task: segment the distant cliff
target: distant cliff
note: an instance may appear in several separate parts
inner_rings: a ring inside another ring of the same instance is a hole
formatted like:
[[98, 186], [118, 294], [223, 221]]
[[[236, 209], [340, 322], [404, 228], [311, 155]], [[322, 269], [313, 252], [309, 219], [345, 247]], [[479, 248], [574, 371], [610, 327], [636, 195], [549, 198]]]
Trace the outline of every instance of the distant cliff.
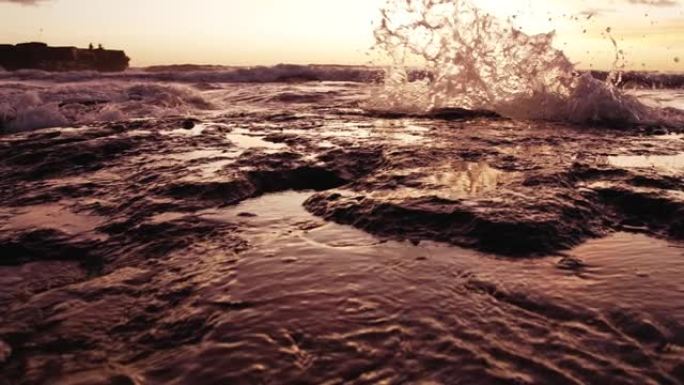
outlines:
[[106, 50], [101, 48], [81, 49], [74, 47], [50, 47], [43, 43], [24, 43], [15, 45], [0, 44], [0, 66], [6, 70], [35, 69], [50, 71], [66, 71], [93, 70], [103, 72], [109, 72], [122, 71], [128, 68], [130, 59], [126, 55], [124, 51]]

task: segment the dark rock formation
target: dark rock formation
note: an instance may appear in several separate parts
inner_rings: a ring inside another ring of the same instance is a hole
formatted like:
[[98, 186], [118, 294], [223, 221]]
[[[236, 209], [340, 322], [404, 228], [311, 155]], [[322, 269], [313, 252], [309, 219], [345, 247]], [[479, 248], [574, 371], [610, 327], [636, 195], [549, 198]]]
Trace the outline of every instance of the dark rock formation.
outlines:
[[[366, 89], [355, 85], [313, 84], [240, 85], [246, 96], [276, 95], [300, 89], [303, 96], [338, 89], [315, 104], [280, 103], [238, 104], [215, 118], [202, 116], [202, 126], [192, 132], [179, 130], [186, 122], [199, 123], [187, 115], [92, 124], [88, 127], [10, 133], [0, 136], [0, 379], [1, 385], [94, 384], [411, 383], [419, 382], [489, 384], [680, 384], [684, 373], [684, 320], [680, 242], [684, 237], [684, 173], [684, 140], [678, 135], [663, 137], [563, 125], [474, 116], [459, 110], [440, 111], [444, 119], [410, 118], [387, 120], [349, 107], [349, 95], [365, 95]], [[441, 241], [497, 255], [486, 255], [429, 241]], [[573, 246], [610, 234], [578, 248]], [[541, 258], [514, 260], [503, 256]], [[324, 219], [356, 227], [337, 226]]]
[[106, 50], [101, 48], [93, 49], [79, 49], [75, 47], [50, 47], [43, 43], [23, 43], [15, 45], [0, 44], [0, 66], [6, 70], [35, 69], [50, 71], [63, 71], [94, 70], [102, 72], [124, 71], [128, 67], [130, 59], [126, 55], [124, 51], [112, 50]]

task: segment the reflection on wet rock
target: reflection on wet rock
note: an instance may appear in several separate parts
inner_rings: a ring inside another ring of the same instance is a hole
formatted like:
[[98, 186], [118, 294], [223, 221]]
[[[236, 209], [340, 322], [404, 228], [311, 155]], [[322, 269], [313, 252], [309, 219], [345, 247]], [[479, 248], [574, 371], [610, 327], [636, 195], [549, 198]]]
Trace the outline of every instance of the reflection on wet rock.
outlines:
[[187, 115], [11, 134], [0, 137], [0, 371], [0, 384], [22, 385], [45, 384], [453, 384], [679, 384], [684, 370], [683, 256], [684, 224], [682, 171], [677, 156], [684, 151], [684, 142], [677, 138], [609, 132], [588, 127], [522, 122], [450, 111], [449, 121], [423, 116], [394, 116], [389, 119], [359, 110], [355, 102], [364, 91], [350, 84], [235, 85], [232, 108], [186, 129]]

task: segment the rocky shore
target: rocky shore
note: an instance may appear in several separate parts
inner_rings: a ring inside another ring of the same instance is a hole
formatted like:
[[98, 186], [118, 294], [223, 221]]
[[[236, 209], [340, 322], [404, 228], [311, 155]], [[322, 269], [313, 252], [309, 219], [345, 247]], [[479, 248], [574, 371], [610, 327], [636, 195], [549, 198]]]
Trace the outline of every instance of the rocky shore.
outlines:
[[[622, 289], [613, 285], [592, 299], [589, 285], [623, 281], [603, 276], [575, 248], [620, 233], [675, 245], [684, 240], [684, 137], [676, 133], [631, 132], [473, 116], [442, 118], [376, 117], [346, 104], [312, 108], [287, 98], [269, 109], [232, 113], [207, 121], [178, 118], [138, 120], [10, 134], [0, 137], [0, 289], [0, 384], [119, 384], [208, 383], [352, 383], [443, 381], [454, 376], [480, 384], [606, 384], [680, 384], [684, 378], [684, 314], [676, 302], [682, 281], [671, 281], [676, 289], [660, 291], [663, 301], [612, 308]], [[276, 203], [250, 203], [273, 196]]]
[[97, 48], [81, 49], [74, 47], [50, 47], [44, 43], [34, 42], [14, 45], [0, 44], [0, 68], [9, 71], [28, 69], [56, 72], [75, 71], [85, 71], [114, 72], [123, 71], [128, 68], [130, 59], [126, 55], [124, 51], [118, 50], [106, 50], [101, 47]]

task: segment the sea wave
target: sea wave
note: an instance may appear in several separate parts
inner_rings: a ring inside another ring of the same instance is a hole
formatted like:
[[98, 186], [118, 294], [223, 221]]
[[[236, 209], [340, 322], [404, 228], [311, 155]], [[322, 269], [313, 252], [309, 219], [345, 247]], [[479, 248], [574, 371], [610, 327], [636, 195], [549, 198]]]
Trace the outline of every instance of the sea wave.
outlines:
[[199, 91], [191, 87], [177, 84], [116, 82], [110, 81], [92, 81], [83, 83], [70, 83], [47, 87], [43, 85], [26, 83], [7, 84], [0, 91], [0, 129], [8, 131], [21, 131], [42, 128], [81, 125], [104, 121], [119, 121], [140, 118], [160, 118], [188, 114], [195, 114], [199, 111], [215, 109], [215, 105]]
[[[453, 7], [454, 14], [439, 13], [442, 23], [431, 31], [412, 31], [391, 18], [403, 19], [407, 10], [397, 3], [385, 13], [386, 21], [376, 35], [382, 48], [392, 55], [397, 50], [411, 49], [414, 55], [423, 55], [425, 65], [411, 66], [399, 62], [392, 66], [290, 65], [239, 67], [204, 65], [176, 65], [139, 68], [117, 73], [86, 71], [52, 73], [38, 70], [0, 71], [0, 131], [19, 131], [50, 127], [60, 127], [143, 118], [164, 118], [174, 116], [209, 118], [232, 110], [237, 106], [252, 111], [274, 108], [362, 107], [368, 112], [379, 116], [410, 115], [431, 118], [444, 115], [443, 111], [483, 111], [517, 119], [546, 120], [625, 127], [647, 124], [683, 128], [682, 93], [671, 91], [684, 89], [684, 74], [674, 74], [639, 72], [615, 73], [577, 70], [562, 52], [552, 48], [553, 34], [528, 36], [506, 24], [481, 13], [466, 1], [441, 0], [446, 7]], [[443, 35], [451, 36], [456, 32], [462, 36], [458, 43], [436, 38]], [[423, 4], [428, 15], [438, 0], [425, 0]], [[484, 22], [488, 28], [479, 30], [469, 26]], [[430, 44], [437, 41], [444, 45], [436, 48]], [[408, 17], [421, 17], [408, 10]], [[432, 39], [420, 40], [428, 32]], [[666, 95], [656, 94], [663, 89]]]
[[[47, 81], [57, 83], [84, 82], [96, 80], [147, 81], [199, 84], [224, 83], [292, 83], [326, 81], [368, 83], [384, 83], [387, 73], [387, 68], [382, 66], [305, 65], [281, 64], [273, 66], [238, 67], [210, 65], [172, 65], [135, 68], [119, 73], [102, 73], [94, 71], [50, 72], [35, 70], [6, 71], [0, 68], [0, 81]], [[624, 72], [618, 87], [632, 89], [684, 89], [684, 73], [635, 72]], [[436, 75], [433, 71], [424, 69], [407, 69], [408, 80], [429, 79], [433, 81]], [[584, 71], [596, 79], [605, 80], [609, 75], [609, 71]]]
[[0, 71], [0, 81], [16, 80], [21, 81], [48, 81], [57, 83], [99, 80], [104, 79], [130, 81], [144, 81], [194, 83], [291, 83], [317, 81], [355, 82], [366, 83], [382, 80], [383, 71], [377, 67], [330, 65], [300, 65], [281, 64], [273, 66], [236, 67], [189, 65], [156, 66], [152, 67], [132, 69], [117, 73], [100, 73], [93, 71], [81, 71], [56, 73], [37, 70]]

